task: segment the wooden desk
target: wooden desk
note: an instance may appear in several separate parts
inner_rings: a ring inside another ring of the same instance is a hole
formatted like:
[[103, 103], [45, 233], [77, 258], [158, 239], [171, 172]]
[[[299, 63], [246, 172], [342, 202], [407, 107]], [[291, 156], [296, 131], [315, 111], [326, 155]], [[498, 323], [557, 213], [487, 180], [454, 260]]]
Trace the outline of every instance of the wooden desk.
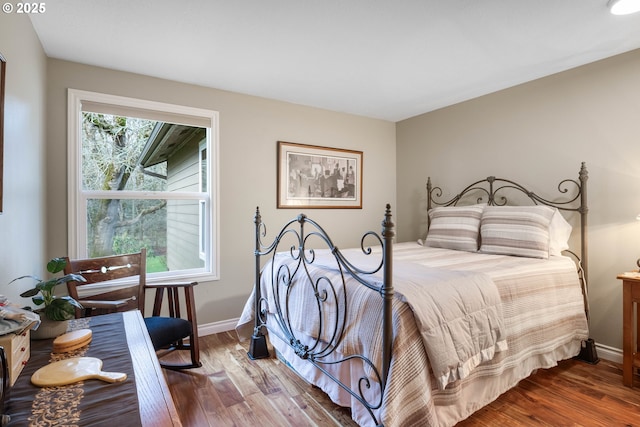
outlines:
[[625, 386], [633, 387], [634, 373], [635, 368], [640, 368], [640, 340], [636, 337], [640, 330], [640, 313], [637, 313], [634, 320], [634, 304], [637, 308], [640, 303], [640, 273], [632, 272], [620, 274], [616, 277], [622, 281], [623, 287], [623, 382]]
[[[40, 416], [42, 410], [53, 410], [51, 405], [58, 405], [61, 401], [65, 410], [48, 416], [65, 423], [67, 419], [59, 416], [71, 416], [68, 423], [80, 426], [87, 425], [107, 425], [168, 426], [182, 426], [179, 417], [141, 315], [139, 311], [129, 311], [73, 321], [84, 322], [86, 326], [74, 324], [73, 329], [87, 327], [93, 330], [93, 338], [88, 347], [84, 347], [85, 355], [104, 359], [104, 371], [129, 372], [126, 382], [110, 384], [97, 380], [88, 380], [78, 384], [62, 387], [63, 391], [48, 388], [42, 389], [32, 385], [29, 380], [33, 372], [50, 361], [55, 355], [51, 354], [52, 340], [32, 341], [32, 357], [10, 392], [7, 407], [11, 420], [10, 425], [27, 425], [29, 417]], [[78, 416], [78, 420], [73, 420], [73, 416]], [[70, 399], [67, 403], [62, 399]]]
[[182, 426], [166, 381], [140, 312], [136, 310], [122, 313], [125, 325], [128, 343], [135, 374], [140, 413], [143, 426], [153, 427], [158, 426]]

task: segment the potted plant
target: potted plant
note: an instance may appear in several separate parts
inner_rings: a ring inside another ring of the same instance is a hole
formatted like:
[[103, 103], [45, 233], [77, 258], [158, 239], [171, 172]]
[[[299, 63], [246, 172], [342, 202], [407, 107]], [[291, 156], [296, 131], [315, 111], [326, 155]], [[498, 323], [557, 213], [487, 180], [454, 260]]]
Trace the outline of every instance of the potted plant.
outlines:
[[[19, 277], [11, 281], [10, 283], [27, 278], [33, 279], [37, 282], [34, 288], [28, 290], [20, 294], [21, 297], [30, 298], [36, 307], [34, 311], [40, 314], [42, 323], [38, 329], [45, 329], [44, 324], [48, 320], [64, 324], [65, 331], [67, 321], [75, 317], [75, 308], [82, 308], [81, 304], [69, 296], [56, 296], [54, 293], [57, 286], [72, 281], [86, 282], [85, 278], [81, 275], [77, 274], [68, 274], [61, 277], [55, 277], [45, 281], [35, 276], [27, 275]], [[47, 264], [47, 271], [53, 275], [63, 271], [66, 265], [66, 258], [53, 258]], [[63, 325], [58, 325], [58, 329], [63, 328]]]

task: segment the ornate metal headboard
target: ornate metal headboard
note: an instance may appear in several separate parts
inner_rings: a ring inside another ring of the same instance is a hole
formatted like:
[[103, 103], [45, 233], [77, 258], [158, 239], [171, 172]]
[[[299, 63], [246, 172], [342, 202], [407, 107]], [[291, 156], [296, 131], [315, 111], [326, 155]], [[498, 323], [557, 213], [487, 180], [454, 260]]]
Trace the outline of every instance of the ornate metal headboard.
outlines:
[[[585, 162], [582, 162], [577, 179], [564, 179], [557, 185], [557, 197], [553, 199], [539, 196], [522, 185], [511, 180], [490, 176], [485, 179], [474, 182], [450, 199], [442, 201], [442, 189], [437, 186], [433, 187], [430, 176], [427, 182], [427, 210], [437, 206], [456, 206], [459, 202], [472, 201], [476, 203], [486, 203], [490, 205], [503, 206], [508, 204], [509, 198], [514, 195], [525, 196], [534, 204], [546, 205], [565, 212], [577, 212], [580, 216], [580, 255], [568, 250], [578, 261], [585, 297], [585, 307], [588, 307], [586, 299], [588, 290], [588, 253], [587, 230], [587, 186], [588, 174]], [[427, 226], [431, 225], [427, 219]]]

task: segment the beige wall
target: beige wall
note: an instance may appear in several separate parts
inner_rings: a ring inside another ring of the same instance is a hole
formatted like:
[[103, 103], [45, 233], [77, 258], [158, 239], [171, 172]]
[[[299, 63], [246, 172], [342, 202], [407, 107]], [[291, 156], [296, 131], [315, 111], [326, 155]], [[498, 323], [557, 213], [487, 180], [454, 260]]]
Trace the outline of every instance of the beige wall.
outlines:
[[456, 191], [463, 185], [490, 175], [513, 179], [525, 184], [530, 184], [533, 191], [552, 191], [563, 178], [576, 178], [581, 162], [585, 160], [589, 173], [589, 248], [591, 325], [592, 335], [597, 343], [621, 349], [621, 284], [616, 279], [617, 274], [634, 268], [636, 260], [640, 255], [640, 222], [635, 220], [640, 208], [640, 50], [632, 52], [403, 121], [397, 124], [398, 240], [413, 240], [425, 232], [425, 185], [428, 175], [436, 183]]
[[26, 281], [6, 286], [13, 278], [28, 274], [42, 276], [45, 266], [45, 222], [47, 211], [44, 201], [46, 160], [45, 117], [44, 109], [46, 72], [46, 58], [27, 15], [0, 13], [0, 51], [7, 61], [6, 76], [4, 145], [4, 189], [3, 212], [0, 216], [0, 294], [7, 295], [14, 303], [25, 304], [30, 302], [19, 297], [19, 293], [34, 285]]
[[[590, 243], [592, 334], [598, 343], [621, 348], [621, 286], [614, 276], [633, 267], [640, 254], [640, 223], [634, 220], [640, 209], [640, 119], [640, 51], [635, 51], [397, 123], [391, 123], [146, 77], [45, 58], [27, 16], [0, 14], [0, 49], [8, 61], [5, 130], [4, 212], [0, 217], [0, 285], [21, 274], [42, 274], [46, 258], [66, 254], [66, 89], [73, 88], [220, 110], [221, 202], [221, 281], [203, 284], [197, 289], [199, 321], [208, 323], [237, 317], [251, 286], [253, 212], [259, 204], [270, 232], [298, 211], [275, 209], [276, 140], [364, 150], [365, 183], [362, 210], [317, 210], [310, 213], [338, 236], [338, 246], [353, 245], [363, 230], [378, 229], [385, 202], [395, 206], [398, 241], [415, 239], [425, 231], [425, 183], [428, 175], [454, 188], [492, 174], [532, 183], [533, 190], [546, 191], [563, 178], [575, 178], [581, 161], [586, 161], [589, 171]], [[15, 298], [22, 286], [3, 287], [2, 293]]]
[[359, 244], [360, 233], [373, 229], [379, 231], [386, 202], [395, 205], [395, 123], [338, 113], [249, 96], [51, 59], [48, 63], [47, 140], [51, 149], [49, 155], [52, 166], [47, 173], [50, 212], [47, 225], [47, 251], [52, 254], [64, 254], [67, 248], [66, 237], [66, 103], [67, 89], [72, 88], [217, 110], [220, 114], [220, 196], [221, 281], [202, 283], [196, 289], [198, 323], [208, 323], [238, 318], [252, 287], [253, 249], [253, 218], [256, 206], [260, 206], [263, 220], [272, 234], [284, 222], [297, 215], [298, 210], [276, 210], [276, 144], [278, 140], [359, 150], [364, 152], [363, 210], [309, 210], [309, 215], [319, 220], [336, 238], [339, 246]]

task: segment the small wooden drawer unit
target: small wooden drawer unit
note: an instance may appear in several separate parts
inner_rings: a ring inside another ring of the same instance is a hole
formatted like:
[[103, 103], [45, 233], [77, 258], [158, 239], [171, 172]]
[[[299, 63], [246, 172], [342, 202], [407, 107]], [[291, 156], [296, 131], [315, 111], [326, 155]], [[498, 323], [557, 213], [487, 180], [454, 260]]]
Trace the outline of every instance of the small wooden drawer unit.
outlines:
[[29, 330], [26, 330], [18, 334], [13, 333], [0, 336], [0, 345], [4, 348], [6, 355], [9, 374], [10, 384], [12, 387], [23, 368], [29, 359], [30, 355], [30, 337]]
[[623, 282], [623, 382], [625, 386], [633, 387], [635, 370], [640, 367], [640, 333], [640, 273], [636, 272], [628, 272], [616, 276]]

